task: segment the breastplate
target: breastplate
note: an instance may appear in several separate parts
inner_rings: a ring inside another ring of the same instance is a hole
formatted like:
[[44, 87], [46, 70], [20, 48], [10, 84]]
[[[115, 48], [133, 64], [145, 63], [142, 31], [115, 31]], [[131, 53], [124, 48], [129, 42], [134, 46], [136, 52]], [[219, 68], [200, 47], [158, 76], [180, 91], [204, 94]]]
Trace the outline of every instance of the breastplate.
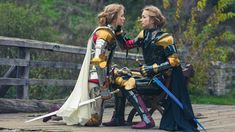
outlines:
[[[155, 63], [160, 64], [166, 61], [166, 57], [164, 53], [164, 49], [163, 47], [156, 44], [155, 41], [156, 43], [155, 37], [156, 39], [159, 31], [145, 31], [145, 32], [144, 36], [145, 34], [144, 40], [142, 46], [142, 50], [145, 63], [145, 64], [150, 65], [154, 64]], [[149, 36], [151, 37], [148, 37]]]

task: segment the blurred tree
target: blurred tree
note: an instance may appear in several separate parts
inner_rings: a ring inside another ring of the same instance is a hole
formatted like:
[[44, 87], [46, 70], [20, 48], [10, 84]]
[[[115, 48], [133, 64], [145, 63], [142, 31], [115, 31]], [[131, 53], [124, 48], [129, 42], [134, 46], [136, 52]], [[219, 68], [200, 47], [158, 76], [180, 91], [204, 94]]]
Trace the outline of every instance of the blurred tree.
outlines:
[[[221, 25], [226, 22], [230, 21], [234, 21], [235, 14], [234, 9], [231, 10], [228, 8], [235, 4], [235, 0], [218, 0], [213, 2], [205, 0], [191, 1], [191, 8], [190, 12], [183, 9], [185, 0], [178, 0], [177, 3], [175, 17], [175, 24], [174, 28], [177, 41], [180, 48], [184, 51], [183, 55], [186, 61], [194, 65], [195, 71], [196, 69], [196, 74], [191, 85], [191, 92], [200, 94], [206, 91], [205, 89], [209, 78], [208, 71], [210, 70], [212, 61], [221, 61], [225, 62], [229, 61], [228, 56], [230, 52], [234, 52], [234, 49], [230, 48], [234, 44], [235, 38], [234, 29], [226, 27], [222, 27]], [[229, 27], [234, 27], [234, 25], [230, 25]], [[191, 14], [183, 15], [186, 13], [190, 13]]]

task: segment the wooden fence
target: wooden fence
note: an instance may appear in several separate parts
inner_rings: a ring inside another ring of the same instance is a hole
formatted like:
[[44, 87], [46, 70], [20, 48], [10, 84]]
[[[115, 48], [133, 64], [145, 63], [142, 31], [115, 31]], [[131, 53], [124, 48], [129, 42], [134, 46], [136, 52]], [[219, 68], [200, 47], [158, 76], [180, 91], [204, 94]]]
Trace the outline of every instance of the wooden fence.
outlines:
[[[62, 44], [45, 42], [33, 40], [15, 38], [3, 37], [0, 36], [0, 48], [4, 46], [5, 47], [15, 47], [19, 49], [19, 54], [17, 58], [0, 58], [0, 65], [7, 65], [11, 67], [8, 70], [0, 79], [0, 97], [3, 97], [9, 88], [9, 86], [16, 86], [16, 90], [17, 98], [21, 98], [28, 99], [30, 94], [28, 93], [30, 85], [36, 85], [59, 86], [74, 86], [76, 80], [69, 80], [49, 79], [34, 79], [29, 77], [30, 69], [32, 67], [58, 68], [71, 69], [81, 69], [81, 64], [74, 63], [70, 62], [46, 61], [38, 60], [31, 60], [31, 49], [35, 49], [43, 51], [74, 54], [80, 55], [84, 55], [86, 52], [86, 48], [77, 46], [71, 46]], [[121, 52], [115, 52], [114, 58], [132, 60], [136, 59], [136, 54], [128, 54], [128, 56], [126, 59], [126, 54]]]
[[[35, 79], [29, 77], [30, 69], [32, 67], [58, 68], [67, 69], [73, 69], [78, 70], [81, 68], [81, 64], [70, 62], [51, 61], [35, 60], [31, 60], [31, 49], [36, 49], [42, 51], [52, 52], [56, 52], [60, 54], [67, 53], [69, 54], [84, 55], [86, 51], [86, 47], [72, 46], [62, 44], [45, 42], [33, 40], [4, 37], [0, 37], [0, 48], [3, 47], [16, 48], [20, 51], [17, 58], [0, 58], [0, 65], [6, 65], [11, 67], [8, 70], [0, 79], [0, 97], [3, 97], [6, 93], [10, 86], [16, 86], [16, 98], [20, 98], [29, 99], [29, 86], [32, 85], [58, 86], [74, 86], [76, 80], [51, 79]], [[228, 64], [224, 64], [220, 62], [215, 62], [217, 63], [213, 63], [214, 68], [210, 74], [210, 79], [208, 83], [209, 85], [208, 89], [212, 94], [219, 95], [223, 95], [229, 92], [233, 88], [235, 87], [235, 62]], [[113, 58], [120, 59], [135, 60], [137, 55], [135, 54], [129, 53], [126, 59], [126, 53], [120, 52], [116, 52]]]

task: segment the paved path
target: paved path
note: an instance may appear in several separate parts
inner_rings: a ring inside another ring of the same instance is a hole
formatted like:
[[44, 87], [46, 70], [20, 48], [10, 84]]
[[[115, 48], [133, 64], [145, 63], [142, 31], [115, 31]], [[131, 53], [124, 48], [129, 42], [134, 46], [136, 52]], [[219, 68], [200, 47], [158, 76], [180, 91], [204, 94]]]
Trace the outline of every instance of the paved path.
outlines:
[[[165, 132], [163, 131], [158, 129], [159, 124], [161, 116], [160, 115], [157, 111], [155, 111], [153, 117], [155, 121], [156, 125], [156, 127], [152, 129], [144, 130], [134, 130], [127, 126], [123, 127], [105, 127], [101, 126], [99, 127], [90, 127], [72, 126], [68, 126], [63, 123], [64, 122], [56, 121], [50, 121], [46, 123], [44, 123], [40, 120], [34, 122], [28, 123], [24, 123], [24, 121], [34, 118], [31, 116], [38, 116], [46, 113], [28, 113], [6, 114], [0, 114], [0, 132], [19, 132], [23, 131], [26, 132], [30, 131], [51, 132], [56, 132], [60, 131], [67, 132], [118, 132], [135, 132], [150, 131], [154, 131]], [[206, 127], [206, 128], [208, 132], [231, 132], [235, 131], [235, 106], [219, 105], [193, 105], [194, 112], [196, 113], [200, 113], [202, 114], [204, 118], [198, 120]], [[104, 116], [103, 120], [108, 122], [110, 118], [112, 114], [113, 108], [106, 108], [104, 112]], [[126, 112], [127, 113], [130, 111], [131, 107], [127, 107]], [[140, 119], [136, 117], [134, 120], [138, 120]]]

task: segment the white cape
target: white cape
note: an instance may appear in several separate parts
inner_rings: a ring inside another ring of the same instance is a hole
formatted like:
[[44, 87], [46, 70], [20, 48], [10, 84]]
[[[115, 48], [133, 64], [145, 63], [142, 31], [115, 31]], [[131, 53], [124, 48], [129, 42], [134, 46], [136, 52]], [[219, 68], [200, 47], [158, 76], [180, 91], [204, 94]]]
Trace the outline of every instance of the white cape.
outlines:
[[77, 124], [85, 125], [85, 124], [91, 117], [92, 112], [91, 107], [91, 105], [85, 105], [81, 107], [78, 108], [79, 103], [86, 101], [90, 99], [89, 95], [88, 82], [90, 66], [91, 55], [92, 45], [92, 38], [93, 34], [92, 34], [88, 41], [86, 54], [81, 68], [80, 73], [73, 91], [72, 92], [69, 97], [66, 101], [58, 111], [56, 115], [62, 117], [64, 122], [68, 125], [72, 125]]

